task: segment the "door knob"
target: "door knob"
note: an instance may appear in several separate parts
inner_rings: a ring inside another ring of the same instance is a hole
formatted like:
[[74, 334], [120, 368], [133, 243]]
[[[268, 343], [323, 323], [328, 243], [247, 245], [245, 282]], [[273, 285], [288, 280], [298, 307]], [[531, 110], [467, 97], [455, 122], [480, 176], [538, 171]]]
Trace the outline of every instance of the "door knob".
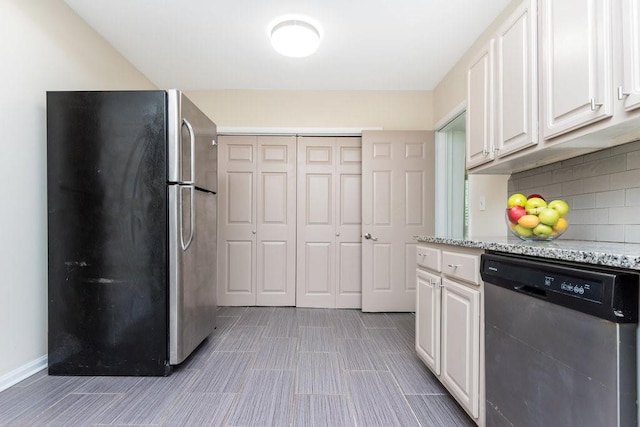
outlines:
[[365, 233], [364, 236], [365, 239], [376, 241], [379, 239], [375, 237], [374, 237], [369, 233]]

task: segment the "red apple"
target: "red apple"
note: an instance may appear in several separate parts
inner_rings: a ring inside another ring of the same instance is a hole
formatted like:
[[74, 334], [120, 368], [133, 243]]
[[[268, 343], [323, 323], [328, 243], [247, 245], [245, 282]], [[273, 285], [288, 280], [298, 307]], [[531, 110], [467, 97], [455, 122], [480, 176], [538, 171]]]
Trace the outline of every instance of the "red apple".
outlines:
[[538, 194], [535, 193], [530, 195], [526, 198], [528, 199], [535, 198], [539, 198], [543, 200], [545, 200], [544, 197]]
[[515, 224], [517, 223], [519, 218], [520, 218], [526, 214], [526, 211], [524, 207], [515, 205], [509, 208], [507, 208], [507, 215], [511, 223]]

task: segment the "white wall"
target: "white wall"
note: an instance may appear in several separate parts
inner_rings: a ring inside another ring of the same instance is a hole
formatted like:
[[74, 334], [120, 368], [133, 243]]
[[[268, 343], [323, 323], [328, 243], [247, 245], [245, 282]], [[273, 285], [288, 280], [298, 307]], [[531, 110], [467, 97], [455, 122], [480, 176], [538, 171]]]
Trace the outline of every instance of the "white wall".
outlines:
[[212, 90], [208, 91], [188, 91], [187, 95], [208, 115], [221, 127], [298, 128], [379, 128], [386, 130], [432, 130], [433, 118], [432, 92], [424, 91], [304, 91], [282, 90]]
[[496, 30], [501, 24], [523, 0], [512, 0], [505, 9], [483, 33], [474, 43], [471, 47], [456, 64], [438, 84], [433, 92], [434, 118], [434, 123], [437, 123], [445, 117], [457, 106], [465, 101], [467, 96], [467, 75], [466, 73], [469, 62], [476, 56], [485, 43], [489, 41]]
[[45, 94], [47, 90], [150, 89], [155, 86], [135, 69], [60, 0], [0, 0], [0, 80], [1, 84], [0, 111], [0, 181], [2, 185], [0, 210], [0, 390], [21, 375], [21, 368], [42, 358], [47, 352], [46, 146], [45, 121]]

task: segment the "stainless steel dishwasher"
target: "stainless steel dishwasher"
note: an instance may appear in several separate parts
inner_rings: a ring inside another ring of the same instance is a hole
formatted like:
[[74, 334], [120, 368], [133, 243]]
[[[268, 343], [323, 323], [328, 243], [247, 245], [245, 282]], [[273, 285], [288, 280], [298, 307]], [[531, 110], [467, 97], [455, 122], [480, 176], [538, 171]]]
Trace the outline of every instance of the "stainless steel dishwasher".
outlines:
[[528, 257], [489, 253], [481, 256], [481, 274], [485, 284], [486, 426], [536, 426], [625, 427], [637, 425], [637, 369], [638, 275], [630, 271]]

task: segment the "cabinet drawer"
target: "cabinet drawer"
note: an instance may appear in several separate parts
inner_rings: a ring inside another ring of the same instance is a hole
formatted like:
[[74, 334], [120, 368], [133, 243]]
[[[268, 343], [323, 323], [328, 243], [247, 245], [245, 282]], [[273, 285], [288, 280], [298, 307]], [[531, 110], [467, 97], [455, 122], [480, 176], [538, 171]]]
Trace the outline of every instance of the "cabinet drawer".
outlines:
[[478, 285], [480, 284], [479, 259], [479, 255], [474, 255], [442, 251], [442, 272], [451, 277], [455, 278]]
[[416, 261], [419, 266], [438, 272], [442, 271], [441, 270], [441, 250], [422, 246], [416, 246]]

